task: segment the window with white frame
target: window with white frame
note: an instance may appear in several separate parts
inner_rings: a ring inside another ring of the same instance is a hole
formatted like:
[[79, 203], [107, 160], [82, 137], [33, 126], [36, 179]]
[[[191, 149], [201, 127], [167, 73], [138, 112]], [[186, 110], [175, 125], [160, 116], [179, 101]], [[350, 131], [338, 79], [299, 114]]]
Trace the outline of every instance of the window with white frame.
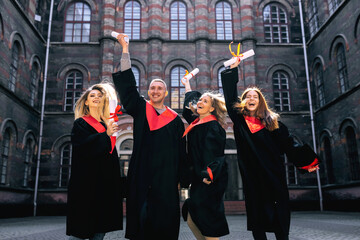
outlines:
[[272, 77], [273, 87], [274, 98], [275, 108], [278, 111], [291, 111], [290, 100], [289, 82], [289, 78], [286, 72], [282, 71], [275, 71]]
[[348, 80], [347, 67], [345, 53], [345, 49], [343, 44], [338, 44], [337, 48], [336, 49], [336, 56], [337, 68], [338, 76], [340, 87], [340, 92], [343, 93], [348, 90], [349, 86]]
[[170, 84], [171, 108], [175, 109], [179, 109], [182, 108], [182, 103], [184, 102], [185, 94], [185, 88], [183, 84], [182, 85], [181, 80], [186, 73], [185, 68], [181, 66], [176, 66], [171, 69]]
[[233, 39], [232, 18], [232, 13], [231, 6], [228, 2], [224, 1], [221, 1], [217, 3], [215, 7], [216, 27], [217, 40], [231, 40]]
[[10, 148], [11, 132], [9, 128], [8, 128], [4, 131], [3, 135], [1, 152], [0, 167], [0, 184], [6, 184], [7, 178], [7, 173], [8, 163], [10, 152]]
[[70, 4], [66, 12], [65, 22], [64, 41], [67, 42], [89, 42], [90, 40], [91, 13], [91, 9], [89, 5], [83, 2], [77, 2]]
[[68, 182], [70, 178], [71, 172], [72, 152], [72, 147], [71, 143], [66, 143], [61, 147], [60, 152], [60, 158], [59, 175], [59, 179], [58, 186], [61, 187], [66, 187], [68, 186]]
[[74, 70], [76, 71], [71, 71], [66, 77], [65, 90], [64, 107], [64, 111], [73, 111], [76, 102], [80, 97], [82, 92], [83, 80], [83, 75], [81, 72]]
[[129, 1], [125, 4], [124, 11], [124, 33], [128, 35], [130, 39], [140, 39], [140, 35], [141, 15], [141, 4], [136, 1]]
[[308, 14], [309, 24], [310, 36], [313, 36], [319, 29], [319, 24], [318, 11], [317, 4], [316, 0], [309, 0], [308, 7]]
[[9, 89], [13, 92], [15, 92], [16, 83], [18, 74], [19, 63], [20, 53], [20, 49], [18, 42], [14, 42], [12, 50], [12, 57], [10, 67], [10, 73], [9, 86], [8, 84]]
[[263, 11], [264, 32], [265, 36], [265, 42], [274, 43], [289, 43], [289, 25], [287, 16], [287, 12], [279, 4], [271, 3], [266, 6]]
[[187, 38], [187, 9], [186, 5], [182, 2], [178, 1], [176, 1], [171, 4], [170, 9], [170, 39], [173, 40], [186, 40]]

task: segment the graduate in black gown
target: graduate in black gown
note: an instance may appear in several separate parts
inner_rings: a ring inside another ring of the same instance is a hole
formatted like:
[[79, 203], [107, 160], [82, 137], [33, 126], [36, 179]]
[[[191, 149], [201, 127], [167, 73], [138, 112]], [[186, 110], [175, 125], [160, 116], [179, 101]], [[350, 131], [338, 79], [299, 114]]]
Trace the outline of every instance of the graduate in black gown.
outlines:
[[266, 239], [266, 232], [274, 232], [276, 236], [277, 240], [283, 240], [288, 239], [290, 223], [290, 217], [289, 198], [284, 163], [281, 156], [285, 153], [290, 161], [303, 170], [312, 171], [318, 169], [318, 158], [311, 148], [307, 145], [302, 146], [296, 143], [289, 133], [287, 127], [278, 120], [279, 115], [271, 111], [268, 107], [265, 99], [259, 89], [255, 88], [246, 89], [239, 100], [237, 91], [238, 73], [238, 67], [239, 61], [231, 66], [231, 69], [224, 70], [221, 74], [222, 84], [228, 113], [234, 124], [234, 132], [237, 148], [238, 163], [242, 178], [244, 187], [245, 202], [247, 215], [247, 229], [253, 232], [254, 239]]
[[184, 83], [186, 91], [183, 112], [183, 116], [189, 124], [183, 136], [187, 136], [187, 143], [188, 157], [192, 170], [190, 196], [185, 202], [182, 209], [183, 215], [193, 233], [198, 240], [202, 240], [219, 239], [219, 237], [229, 234], [228, 225], [225, 216], [223, 198], [228, 182], [228, 175], [224, 152], [226, 139], [226, 133], [222, 126], [226, 118], [226, 110], [224, 98], [220, 94], [208, 93], [201, 94], [196, 91], [191, 91], [189, 80]]
[[178, 239], [180, 220], [180, 211], [178, 186], [182, 164], [185, 159], [185, 141], [182, 137], [184, 130], [184, 125], [177, 113], [164, 105], [164, 100], [167, 94], [166, 85], [163, 80], [155, 79], [150, 84], [148, 94], [150, 101], [146, 101], [138, 92], [134, 76], [131, 67], [127, 44], [124, 40], [125, 35], [121, 34], [118, 38], [123, 50], [121, 62], [121, 70], [113, 75], [113, 79], [126, 113], [132, 116], [134, 120], [134, 145], [127, 176], [128, 188], [126, 203], [126, 238], [133, 239], [164, 239], [169, 240]]
[[109, 104], [108, 95], [103, 84], [96, 84], [85, 91], [76, 103], [75, 114], [75, 121], [71, 132], [72, 152], [72, 156], [71, 175], [68, 188], [68, 208], [66, 228], [66, 234], [70, 236], [70, 240], [89, 238], [95, 240], [100, 240], [104, 238], [106, 232], [121, 230], [123, 225], [122, 190], [119, 161], [117, 152], [111, 137], [114, 132], [118, 131], [118, 127], [113, 120], [109, 120]]

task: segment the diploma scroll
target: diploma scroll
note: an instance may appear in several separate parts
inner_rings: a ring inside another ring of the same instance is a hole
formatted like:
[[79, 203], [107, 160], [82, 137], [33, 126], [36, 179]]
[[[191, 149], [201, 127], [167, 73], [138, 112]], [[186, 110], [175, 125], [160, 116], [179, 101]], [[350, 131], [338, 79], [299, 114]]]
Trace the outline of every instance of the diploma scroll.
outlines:
[[199, 69], [197, 68], [194, 69], [194, 70], [184, 76], [181, 81], [185, 82], [189, 80], [193, 77], [198, 73], [199, 73]]
[[254, 55], [255, 55], [255, 53], [253, 49], [252, 49], [248, 51], [245, 52], [245, 53], [238, 55], [240, 56], [233, 57], [230, 59], [224, 62], [224, 66], [227, 67], [233, 64], [240, 59], [240, 61], [241, 61]]
[[[111, 36], [117, 39], [118, 35], [123, 34], [125, 33], [120, 33], [113, 31], [111, 33]], [[129, 43], [129, 38], [128, 37], [124, 37], [125, 42]]]
[[[113, 116], [116, 114], [117, 100], [110, 99], [109, 101], [109, 105], [110, 115]], [[112, 134], [112, 136], [117, 138], [118, 134], [118, 132], [116, 132]], [[117, 122], [117, 118], [114, 118], [114, 122]]]

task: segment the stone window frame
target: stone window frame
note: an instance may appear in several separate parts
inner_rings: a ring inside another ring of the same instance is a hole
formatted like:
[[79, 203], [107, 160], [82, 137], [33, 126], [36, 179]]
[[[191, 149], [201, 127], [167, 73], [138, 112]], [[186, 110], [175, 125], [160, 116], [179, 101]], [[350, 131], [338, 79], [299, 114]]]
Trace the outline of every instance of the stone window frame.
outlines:
[[[272, 74], [272, 86], [273, 90], [274, 108], [278, 111], [282, 112], [284, 111], [288, 111], [288, 112], [292, 111], [291, 104], [290, 84], [290, 77], [288, 73], [284, 70], [279, 69]], [[283, 77], [284, 76], [286, 80], [286, 84], [287, 88], [285, 89], [282, 88], [283, 82], [282, 84]], [[278, 80], [279, 80], [278, 84], [275, 84], [274, 80], [276, 80], [273, 75], [278, 74]], [[275, 104], [277, 99], [281, 100], [280, 101], [279, 105]], [[283, 104], [284, 100], [287, 100], [288, 102], [287, 104]], [[280, 97], [275, 97], [276, 93], [278, 93]], [[285, 105], [286, 107], [287, 105], [288, 109], [289, 110], [284, 110]], [[279, 86], [278, 90], [277, 87], [275, 90], [275, 85], [279, 85]], [[287, 98], [284, 93], [287, 93]]]
[[[290, 27], [289, 14], [286, 7], [280, 3], [276, 2], [271, 2], [267, 4], [266, 4], [262, 10], [262, 15], [264, 31], [264, 38], [265, 42], [270, 43], [279, 43], [277, 44], [286, 43], [290, 43], [291, 36], [290, 35]], [[279, 23], [272, 23], [271, 20], [272, 19], [271, 15], [271, 11], [273, 6], [276, 7], [277, 11], [277, 15], [279, 20]], [[274, 42], [274, 26], [278, 27], [279, 31], [278, 32], [279, 36], [279, 40], [278, 42]], [[270, 21], [266, 22], [264, 15], [264, 11], [265, 12], [267, 8], [270, 8], [270, 18], [269, 16]], [[285, 15], [285, 18], [286, 22], [281, 24], [280, 13], [281, 15], [280, 10], [282, 10]], [[266, 30], [267, 26], [269, 29], [270, 37], [271, 38], [267, 39], [266, 34]], [[283, 32], [286, 34], [286, 39], [284, 43], [282, 35]], [[286, 29], [285, 31], [282, 31], [282, 27], [285, 27]]]
[[315, 34], [319, 29], [320, 26], [319, 23], [318, 11], [317, 2], [316, 0], [309, 0], [308, 5], [308, 22], [310, 35], [311, 37], [315, 35]]
[[[187, 40], [188, 38], [188, 8], [185, 2], [181, 1], [172, 1], [169, 8], [170, 10], [169, 16], [170, 40]], [[184, 9], [183, 8], [185, 9], [185, 17], [184, 19], [180, 19], [180, 9]], [[176, 10], [177, 18], [172, 19], [172, 15], [174, 14], [173, 10], [174, 8], [173, 7], [176, 3], [177, 5]], [[180, 25], [181, 23], [185, 24], [185, 32], [184, 36], [181, 32], [181, 28]], [[173, 22], [177, 23], [177, 27], [175, 29], [173, 26]]]
[[332, 15], [340, 5], [343, 0], [327, 0], [328, 6], [329, 14]]
[[[84, 76], [82, 72], [78, 69], [70, 69], [66, 74], [64, 84], [64, 92], [63, 111], [65, 112], [69, 112], [74, 111], [75, 104], [76, 102], [80, 97], [83, 91], [84, 81]], [[76, 75], [77, 73], [81, 74], [81, 87], [77, 88], [76, 85]], [[75, 74], [73, 78], [73, 88], [68, 88], [68, 82], [70, 75]], [[67, 104], [67, 100], [71, 100], [72, 103], [71, 108], [72, 109], [66, 107], [69, 107], [70, 105], [71, 104]], [[71, 93], [71, 97], [68, 96], [68, 93]]]
[[[233, 40], [234, 38], [234, 34], [233, 13], [233, 9], [232, 4], [227, 1], [218, 1], [215, 5], [215, 21], [216, 35], [216, 39], [219, 40]], [[225, 19], [226, 18], [224, 10], [224, 8], [226, 3], [229, 7], [230, 5], [230, 19]], [[219, 32], [218, 22], [221, 22], [223, 26], [222, 28], [223, 32], [222, 37], [224, 38], [220, 38], [218, 37], [222, 34]], [[222, 12], [222, 17], [223, 19], [218, 19], [217, 14], [218, 16], [217, 11], [220, 9]], [[230, 29], [231, 29], [231, 33], [229, 33], [230, 30], [228, 29], [228, 31], [225, 25], [226, 23], [230, 23], [231, 25]], [[227, 38], [228, 34], [229, 35], [231, 34], [231, 38]]]
[[[58, 187], [61, 188], [66, 188], [68, 185], [71, 174], [72, 154], [72, 143], [68, 141], [67, 141], [60, 146], [60, 151], [59, 168]], [[64, 154], [65, 150], [68, 151], [68, 157], [67, 155], [68, 161], [65, 165], [64, 162]], [[63, 179], [63, 175], [68, 178], [65, 180]], [[68, 147], [69, 149], [67, 150], [66, 148]], [[65, 171], [65, 176], [64, 174]]]
[[31, 171], [33, 167], [34, 164], [36, 164], [33, 160], [36, 155], [35, 150], [36, 152], [36, 140], [35, 135], [32, 130], [28, 130], [25, 134], [23, 140], [22, 147], [23, 145], [24, 161], [24, 167], [23, 182], [22, 186], [24, 187], [28, 187], [29, 181], [29, 175], [31, 178]]
[[[320, 149], [319, 154], [324, 162], [324, 164], [323, 162], [324, 168], [322, 168], [325, 173], [324, 174], [326, 177], [328, 185], [329, 184], [335, 183], [335, 177], [333, 169], [333, 162], [334, 164], [333, 157], [333, 153], [334, 139], [333, 135], [330, 130], [326, 129], [325, 129], [321, 132], [319, 140], [319, 145]], [[329, 151], [327, 155], [326, 150], [324, 144], [325, 139], [328, 139], [329, 143]], [[320, 172], [322, 171], [321, 169]]]
[[[35, 103], [37, 96], [38, 91], [39, 83], [42, 78], [42, 66], [40, 60], [40, 59], [37, 55], [33, 55], [31, 58], [30, 63], [30, 69], [29, 67], [30, 73], [30, 89], [29, 87], [30, 93], [30, 97], [29, 101], [31, 106], [35, 106]], [[36, 70], [36, 73], [33, 72]], [[37, 66], [37, 71], [36, 69]]]
[[140, 89], [140, 85], [141, 73], [139, 67], [136, 65], [131, 65], [131, 68], [133, 72], [135, 78], [137, 89], [138, 87], [138, 92]]
[[[141, 28], [142, 22], [141, 24], [142, 14], [142, 7], [141, 3], [137, 1], [131, 0], [132, 1], [127, 1], [124, 5], [123, 11], [124, 27], [124, 33], [126, 33], [129, 37], [129, 38], [133, 40], [134, 39], [138, 40], [141, 39]], [[131, 16], [130, 18], [126, 18], [126, 16], [125, 12], [128, 4], [131, 4]], [[139, 18], [134, 18], [134, 6], [135, 3], [138, 4], [139, 10], [140, 11], [136, 14], [139, 14]], [[130, 24], [130, 31], [129, 33], [126, 29], [126, 26], [127, 20]], [[138, 27], [134, 28], [134, 23], [138, 23]], [[134, 38], [134, 31], [136, 33], [135, 36], [137, 36], [138, 37]]]
[[[312, 67], [313, 73], [312, 71], [312, 76], [314, 84], [316, 91], [316, 96], [317, 104], [319, 107], [323, 107], [326, 103], [325, 85], [324, 78], [325, 67], [323, 58], [321, 56], [317, 56], [314, 61]], [[322, 69], [321, 70], [322, 74], [322, 78], [320, 79], [319, 79], [318, 70]], [[319, 84], [319, 80], [320, 82], [322, 84]]]
[[221, 78], [221, 72], [225, 70], [226, 68], [224, 66], [220, 66], [217, 71], [217, 80], [218, 92], [222, 94], [223, 94], [223, 90]]
[[[181, 64], [173, 66], [170, 70], [170, 83], [169, 87], [170, 103], [170, 107], [173, 109], [182, 109], [182, 103], [184, 102], [185, 94], [185, 87], [181, 82], [182, 77], [186, 74], [185, 73], [186, 67], [182, 65], [179, 65]], [[173, 99], [173, 93], [177, 92], [178, 94], [177, 100]], [[178, 80], [178, 84], [175, 86], [174, 87], [173, 82], [174, 80]], [[172, 72], [175, 70], [173, 69], [179, 69], [178, 73], [177, 74]], [[175, 74], [177, 75], [178, 79], [174, 79], [173, 81], [173, 77], [175, 77]], [[181, 72], [182, 68], [185, 71]], [[176, 107], [175, 103], [176, 103], [178, 107]], [[183, 94], [183, 97], [180, 96]], [[174, 88], [174, 92], [173, 90]]]
[[[64, 19], [63, 40], [64, 42], [75, 43], [85, 43], [90, 42], [91, 33], [92, 9], [90, 4], [84, 1], [76, 1], [69, 3], [66, 7], [64, 14]], [[76, 15], [75, 12], [75, 8], [77, 4], [83, 4], [83, 8], [81, 16], [81, 20], [75, 20]], [[75, 28], [73, 27], [77, 24], [81, 24], [81, 34], [79, 35], [75, 35], [74, 32]], [[70, 7], [71, 7], [74, 6], [73, 20], [68, 20], [68, 12]], [[88, 20], [84, 20], [84, 16], [85, 6], [87, 7], [90, 12], [89, 15], [88, 13], [90, 19]], [[72, 24], [72, 28], [71, 34], [67, 35], [67, 24]], [[89, 27], [88, 28], [88, 34], [89, 35], [84, 35], [83, 28], [86, 23]], [[74, 41], [75, 36], [80, 36], [80, 41]], [[71, 40], [67, 41], [67, 36], [71, 37]], [[85, 42], [83, 38], [85, 36], [85, 40]]]

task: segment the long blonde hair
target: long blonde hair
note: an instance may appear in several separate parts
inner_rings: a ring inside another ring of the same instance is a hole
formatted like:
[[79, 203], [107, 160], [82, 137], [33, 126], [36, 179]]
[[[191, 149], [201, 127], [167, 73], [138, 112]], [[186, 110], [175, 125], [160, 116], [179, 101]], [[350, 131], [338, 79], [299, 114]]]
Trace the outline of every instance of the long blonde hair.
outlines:
[[[224, 125], [226, 121], [226, 112], [227, 112], [224, 98], [221, 94], [217, 93], [207, 92], [205, 92], [200, 98], [207, 96], [211, 99], [211, 104], [214, 109], [211, 113], [211, 114], [215, 116], [220, 124], [224, 126]], [[199, 114], [197, 112], [197, 107], [196, 103], [189, 102], [189, 109], [195, 114], [193, 115], [199, 116]]]
[[77, 101], [75, 105], [75, 109], [74, 111], [75, 115], [75, 119], [77, 119], [90, 114], [90, 112], [89, 108], [85, 103], [87, 99], [89, 94], [92, 90], [96, 90], [100, 91], [103, 95], [104, 100], [100, 115], [101, 118], [106, 124], [110, 115], [109, 108], [109, 98], [111, 99], [116, 98], [116, 93], [113, 86], [107, 83], [99, 83], [101, 84], [97, 84], [93, 85], [86, 90]]
[[255, 111], [255, 117], [261, 120], [261, 121], [269, 131], [272, 131], [278, 128], [279, 128], [278, 121], [279, 115], [270, 109], [267, 104], [266, 100], [260, 89], [256, 87], [248, 87], [243, 93], [239, 99], [241, 101], [234, 104], [234, 110], [235, 108], [238, 112], [238, 113], [246, 116], [250, 116], [250, 114], [248, 110], [245, 106], [247, 93], [251, 91], [255, 91], [258, 95], [259, 99], [259, 104], [256, 110]]

